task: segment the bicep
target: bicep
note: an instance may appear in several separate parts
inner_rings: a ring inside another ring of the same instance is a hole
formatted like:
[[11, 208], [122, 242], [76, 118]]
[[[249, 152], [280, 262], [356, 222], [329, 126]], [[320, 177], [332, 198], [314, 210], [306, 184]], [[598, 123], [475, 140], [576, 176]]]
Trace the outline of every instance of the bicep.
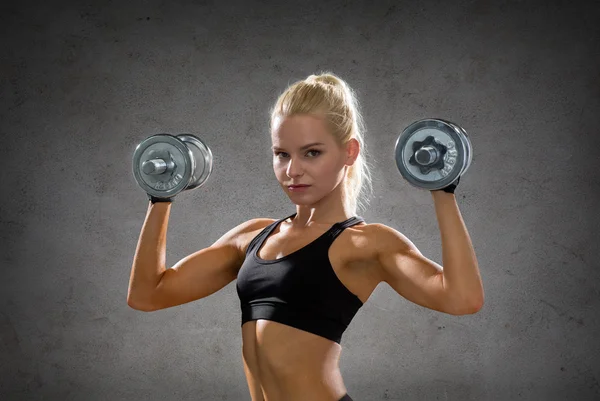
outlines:
[[246, 256], [242, 250], [244, 242], [245, 234], [263, 226], [269, 221], [265, 219], [253, 219], [230, 230], [209, 247], [198, 251], [180, 260], [171, 268], [166, 270], [158, 283], [154, 296], [154, 307], [160, 309], [183, 304], [207, 297], [222, 289], [237, 278], [237, 274]]
[[155, 308], [162, 309], [183, 304], [207, 297], [222, 289], [236, 278], [235, 268], [239, 262], [239, 254], [235, 247], [229, 244], [219, 244], [196, 252], [182, 259], [171, 268], [166, 270], [158, 284], [154, 296]]
[[448, 305], [446, 301], [446, 294], [443, 283], [443, 267], [424, 256], [419, 250], [406, 236], [391, 228], [383, 226], [378, 254], [378, 262], [381, 281], [385, 282], [401, 296], [414, 303], [435, 310], [443, 312], [448, 312]]

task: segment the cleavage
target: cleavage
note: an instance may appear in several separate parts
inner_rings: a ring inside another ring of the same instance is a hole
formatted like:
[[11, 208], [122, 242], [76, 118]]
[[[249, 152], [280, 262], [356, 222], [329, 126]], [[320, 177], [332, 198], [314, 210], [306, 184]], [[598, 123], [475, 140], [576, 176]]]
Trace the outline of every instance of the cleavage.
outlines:
[[[264, 241], [262, 245], [257, 252], [259, 258], [270, 261], [285, 258], [303, 249], [314, 242], [328, 231], [326, 230], [310, 229], [299, 232], [290, 233], [290, 228], [286, 229], [282, 232], [279, 225]], [[276, 249], [280, 251], [276, 254], [273, 253]]]

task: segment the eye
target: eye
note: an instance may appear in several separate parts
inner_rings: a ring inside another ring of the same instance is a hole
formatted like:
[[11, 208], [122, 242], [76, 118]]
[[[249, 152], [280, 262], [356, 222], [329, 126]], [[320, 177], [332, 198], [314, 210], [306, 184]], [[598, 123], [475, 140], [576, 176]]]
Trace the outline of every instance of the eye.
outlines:
[[[314, 153], [316, 154], [310, 158], [313, 158], [319, 156], [321, 153], [321, 151], [312, 149], [306, 152], [308, 153], [305, 154]], [[275, 151], [274, 156], [279, 157], [280, 155], [284, 155], [281, 157], [285, 157], [289, 156], [287, 153], [283, 152], [276, 152]]]

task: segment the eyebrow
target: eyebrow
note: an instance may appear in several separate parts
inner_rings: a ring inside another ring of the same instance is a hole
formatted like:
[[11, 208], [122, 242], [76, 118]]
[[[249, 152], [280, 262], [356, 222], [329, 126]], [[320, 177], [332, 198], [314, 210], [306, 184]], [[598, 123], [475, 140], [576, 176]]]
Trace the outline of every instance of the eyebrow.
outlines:
[[[300, 148], [300, 150], [304, 150], [314, 146], [323, 145], [325, 144], [323, 143], [317, 142], [315, 143], [311, 143], [304, 146]], [[272, 150], [284, 150], [283, 148], [279, 148], [279, 147], [274, 146], [273, 145]]]

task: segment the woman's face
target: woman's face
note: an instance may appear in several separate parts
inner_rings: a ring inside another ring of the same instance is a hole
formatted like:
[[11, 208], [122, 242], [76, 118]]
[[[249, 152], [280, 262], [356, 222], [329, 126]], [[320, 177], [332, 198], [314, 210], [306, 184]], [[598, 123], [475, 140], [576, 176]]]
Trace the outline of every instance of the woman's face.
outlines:
[[[273, 166], [276, 177], [283, 190], [295, 204], [304, 205], [314, 204], [327, 195], [341, 183], [345, 177], [346, 165], [352, 165], [356, 158], [353, 153], [358, 154], [358, 144], [356, 140], [350, 141], [351, 147], [340, 148], [328, 130], [324, 118], [308, 115], [297, 115], [289, 117], [278, 118], [273, 121], [272, 138]], [[288, 188], [292, 185], [310, 185], [300, 191]], [[353, 149], [348, 153], [347, 148]]]

